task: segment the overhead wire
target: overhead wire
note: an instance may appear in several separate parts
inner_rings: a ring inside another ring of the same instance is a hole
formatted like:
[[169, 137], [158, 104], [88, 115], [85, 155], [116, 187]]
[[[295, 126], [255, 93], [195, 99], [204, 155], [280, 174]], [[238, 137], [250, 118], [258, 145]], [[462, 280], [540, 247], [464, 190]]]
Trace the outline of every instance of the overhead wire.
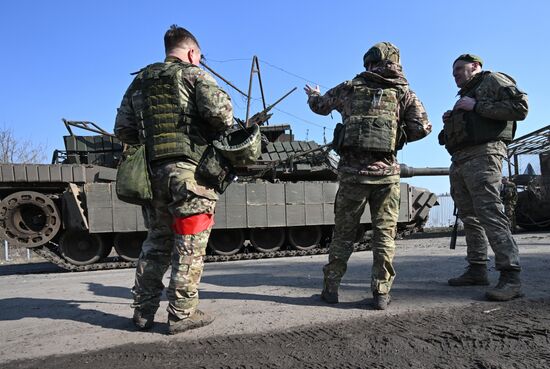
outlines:
[[[294, 77], [312, 84], [317, 85], [325, 89], [329, 89], [329, 88], [319, 83], [312, 80], [289, 71], [272, 63], [263, 59], [259, 59], [259, 61], [268, 66], [275, 69]], [[273, 109], [287, 115], [292, 117], [304, 123], [312, 125], [317, 127], [326, 130], [326, 126], [316, 123], [300, 117], [292, 113], [283, 110], [275, 106]], [[219, 60], [214, 59], [210, 58], [204, 58], [210, 62], [221, 63], [225, 63], [239, 61], [250, 61], [250, 58], [234, 58]], [[262, 99], [250, 97], [252, 101], [259, 101]], [[243, 101], [247, 99], [242, 97]]]

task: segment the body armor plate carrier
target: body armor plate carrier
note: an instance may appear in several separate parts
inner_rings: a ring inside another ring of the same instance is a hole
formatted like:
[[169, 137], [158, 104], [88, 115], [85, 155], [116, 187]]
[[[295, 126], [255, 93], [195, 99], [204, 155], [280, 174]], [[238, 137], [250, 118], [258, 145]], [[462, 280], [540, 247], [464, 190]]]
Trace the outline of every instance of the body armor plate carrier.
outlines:
[[398, 108], [400, 97], [400, 89], [390, 87], [382, 88], [372, 88], [363, 78], [355, 78], [352, 82], [354, 93], [352, 94], [351, 111], [350, 115], [345, 121], [345, 135], [342, 144], [342, 148], [356, 149], [364, 151], [385, 152], [394, 152], [396, 148], [398, 125]]
[[156, 63], [148, 66], [141, 71], [136, 78], [136, 91], [132, 96], [132, 103], [140, 125], [140, 140], [146, 145], [148, 161], [163, 160], [173, 158], [186, 158], [198, 164], [208, 144], [201, 131], [201, 123], [194, 100], [194, 92], [184, 85], [182, 78], [182, 72], [188, 65], [177, 62], [171, 63]]
[[[453, 112], [448, 122], [444, 126], [444, 138], [445, 146], [449, 153], [452, 154], [459, 149], [488, 142], [500, 140], [506, 143], [511, 142], [514, 138], [516, 127], [516, 122], [512, 121], [504, 121], [496, 120], [484, 117], [474, 111], [465, 111], [459, 110]], [[464, 96], [475, 98], [475, 94], [476, 90], [481, 84], [486, 75], [485, 73], [479, 80]]]

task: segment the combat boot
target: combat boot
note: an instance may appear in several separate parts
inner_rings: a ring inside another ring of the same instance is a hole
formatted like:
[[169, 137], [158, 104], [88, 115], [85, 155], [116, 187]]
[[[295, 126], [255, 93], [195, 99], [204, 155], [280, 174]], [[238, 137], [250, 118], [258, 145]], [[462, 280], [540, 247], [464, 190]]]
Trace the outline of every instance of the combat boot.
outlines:
[[134, 309], [134, 314], [132, 319], [134, 324], [138, 330], [149, 330], [153, 327], [154, 323], [154, 320], [155, 312], [142, 310], [138, 310], [139, 309]]
[[214, 317], [200, 310], [196, 309], [189, 317], [183, 319], [179, 319], [171, 314], [169, 314], [168, 319], [168, 334], [172, 335], [185, 332], [194, 329], [198, 328], [203, 327], [212, 323], [215, 319]]
[[498, 284], [491, 290], [487, 291], [486, 296], [489, 300], [494, 301], [507, 301], [516, 298], [521, 297], [525, 294], [521, 291], [520, 272], [518, 271], [507, 271], [503, 270], [501, 272]]
[[332, 304], [337, 304], [338, 302], [338, 291], [339, 283], [332, 279], [325, 277], [324, 281], [323, 282], [323, 290], [321, 293], [321, 299], [327, 303]]
[[448, 284], [452, 286], [458, 286], [481, 285], [489, 285], [490, 283], [487, 274], [487, 266], [482, 264], [470, 264], [467, 268], [465, 273], [458, 277], [449, 279]]
[[335, 304], [339, 302], [338, 293], [338, 286], [332, 285], [332, 287], [330, 283], [325, 283], [321, 295], [321, 299], [330, 304]]
[[335, 304], [339, 302], [338, 296], [339, 280], [335, 279], [334, 273], [330, 273], [326, 265], [323, 269], [324, 274], [323, 289], [321, 295], [321, 299], [326, 302], [330, 304]]
[[390, 294], [384, 294], [374, 293], [373, 298], [373, 307], [377, 310], [386, 310], [389, 305], [391, 301], [391, 297]]

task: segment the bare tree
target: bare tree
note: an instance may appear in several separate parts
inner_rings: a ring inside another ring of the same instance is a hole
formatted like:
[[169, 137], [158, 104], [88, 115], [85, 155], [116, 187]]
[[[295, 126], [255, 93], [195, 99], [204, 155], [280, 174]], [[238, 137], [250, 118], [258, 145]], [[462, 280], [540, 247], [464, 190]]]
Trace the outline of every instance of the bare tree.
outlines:
[[42, 163], [46, 158], [46, 150], [45, 145], [41, 143], [39, 144], [34, 143], [29, 140], [20, 140], [15, 137], [13, 129], [4, 127], [0, 129], [0, 163]]

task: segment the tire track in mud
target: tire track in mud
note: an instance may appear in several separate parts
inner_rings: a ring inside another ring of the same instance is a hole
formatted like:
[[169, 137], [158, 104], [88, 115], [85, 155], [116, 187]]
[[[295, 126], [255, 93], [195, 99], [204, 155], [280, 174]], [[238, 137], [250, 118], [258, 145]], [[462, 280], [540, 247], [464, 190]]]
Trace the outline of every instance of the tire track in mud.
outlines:
[[520, 300], [502, 304], [480, 303], [460, 308], [394, 315], [389, 314], [365, 319], [356, 319], [338, 323], [309, 326], [290, 330], [259, 335], [221, 336], [198, 340], [182, 340], [159, 343], [123, 345], [98, 351], [7, 363], [6, 367], [20, 369], [39, 367], [43, 369], [54, 368], [102, 369], [113, 368], [224, 368], [228, 369], [277, 368], [297, 368], [318, 369], [341, 368], [377, 368], [381, 369], [418, 368], [458, 369], [463, 368], [490, 369], [527, 368], [550, 368], [550, 300]]

